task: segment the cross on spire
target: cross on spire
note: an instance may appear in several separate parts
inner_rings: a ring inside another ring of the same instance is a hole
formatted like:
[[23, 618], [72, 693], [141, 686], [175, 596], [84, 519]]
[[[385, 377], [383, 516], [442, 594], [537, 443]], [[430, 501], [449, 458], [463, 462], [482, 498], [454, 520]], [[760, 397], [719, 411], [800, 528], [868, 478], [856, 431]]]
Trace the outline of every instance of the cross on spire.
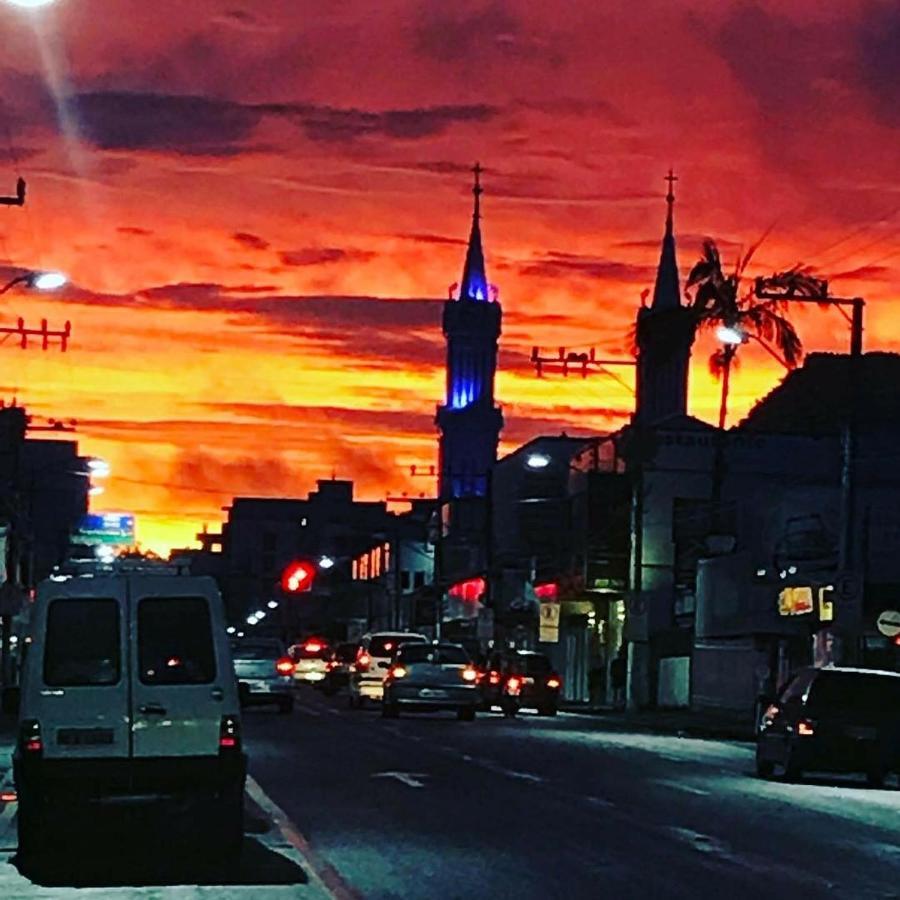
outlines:
[[485, 192], [481, 185], [480, 177], [484, 169], [481, 167], [480, 162], [476, 162], [471, 171], [473, 172], [474, 176], [473, 194], [475, 198], [475, 217], [480, 218], [480, 196]]

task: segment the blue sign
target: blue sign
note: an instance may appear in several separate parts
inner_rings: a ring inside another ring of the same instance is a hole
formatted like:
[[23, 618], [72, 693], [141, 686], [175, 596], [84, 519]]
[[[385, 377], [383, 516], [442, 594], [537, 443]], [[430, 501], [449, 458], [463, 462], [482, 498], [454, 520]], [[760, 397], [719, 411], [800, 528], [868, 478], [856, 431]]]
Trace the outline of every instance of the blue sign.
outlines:
[[92, 513], [82, 517], [75, 539], [77, 543], [92, 545], [110, 545], [133, 546], [135, 542], [135, 515], [126, 513]]

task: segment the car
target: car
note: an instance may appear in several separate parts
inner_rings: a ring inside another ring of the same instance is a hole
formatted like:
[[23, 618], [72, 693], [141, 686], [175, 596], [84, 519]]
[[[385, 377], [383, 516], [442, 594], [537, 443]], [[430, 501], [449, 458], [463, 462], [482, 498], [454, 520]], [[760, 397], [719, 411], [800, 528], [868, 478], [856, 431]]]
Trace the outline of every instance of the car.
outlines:
[[521, 707], [536, 709], [540, 715], [553, 716], [557, 714], [559, 697], [562, 687], [562, 679], [554, 670], [549, 657], [542, 653], [524, 650], [509, 650], [492, 653], [489, 658], [481, 680], [483, 708], [488, 709], [497, 705], [509, 716], [515, 716]]
[[323, 692], [328, 695], [333, 695], [343, 688], [348, 686], [352, 667], [355, 662], [359, 645], [355, 642], [344, 642], [336, 645], [326, 663], [326, 672], [325, 677], [321, 684]]
[[320, 684], [325, 678], [327, 661], [330, 654], [329, 644], [324, 639], [316, 638], [309, 638], [288, 648], [288, 654], [294, 664], [293, 678], [295, 682], [316, 685]]
[[284, 647], [280, 640], [273, 638], [249, 638], [232, 641], [231, 646], [241, 705], [275, 705], [282, 714], [289, 714], [294, 708], [293, 682], [294, 663], [286, 654]]
[[126, 807], [159, 810], [169, 829], [182, 828], [211, 846], [224, 861], [235, 862], [243, 842], [243, 798], [247, 761], [243, 750], [239, 698], [221, 599], [212, 578], [165, 573], [55, 578], [39, 584], [27, 629], [28, 651], [23, 661], [18, 734], [12, 762], [18, 799], [19, 852], [26, 858], [81, 835], [105, 811]]
[[360, 641], [350, 677], [348, 703], [351, 708], [359, 708], [368, 700], [381, 701], [383, 694], [383, 683], [393, 657], [401, 645], [407, 643], [428, 643], [428, 639], [422, 634], [406, 632], [378, 632], [364, 635]]
[[759, 777], [770, 778], [778, 766], [787, 780], [800, 780], [805, 773], [816, 771], [865, 774], [870, 785], [881, 786], [888, 774], [900, 772], [900, 673], [865, 669], [827, 667], [803, 669], [792, 678], [779, 698], [766, 709], [758, 728], [756, 751], [756, 771]]
[[398, 650], [388, 671], [384, 684], [382, 715], [387, 718], [397, 718], [402, 711], [433, 711], [446, 710], [455, 711], [459, 720], [472, 721], [481, 702], [477, 671], [462, 645], [447, 643], [404, 643]]

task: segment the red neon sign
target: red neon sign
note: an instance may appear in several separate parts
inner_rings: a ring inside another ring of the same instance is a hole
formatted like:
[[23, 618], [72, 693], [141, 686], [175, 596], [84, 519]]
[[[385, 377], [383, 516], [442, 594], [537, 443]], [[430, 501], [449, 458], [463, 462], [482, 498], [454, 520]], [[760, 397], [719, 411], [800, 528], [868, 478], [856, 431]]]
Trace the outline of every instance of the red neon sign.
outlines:
[[459, 582], [451, 586], [448, 591], [449, 595], [467, 602], [478, 602], [485, 592], [485, 579], [481, 577], [476, 577], [465, 581]]
[[559, 598], [559, 585], [555, 582], [549, 582], [551, 583], [537, 584], [533, 587], [536, 598], [546, 601], [557, 601]]

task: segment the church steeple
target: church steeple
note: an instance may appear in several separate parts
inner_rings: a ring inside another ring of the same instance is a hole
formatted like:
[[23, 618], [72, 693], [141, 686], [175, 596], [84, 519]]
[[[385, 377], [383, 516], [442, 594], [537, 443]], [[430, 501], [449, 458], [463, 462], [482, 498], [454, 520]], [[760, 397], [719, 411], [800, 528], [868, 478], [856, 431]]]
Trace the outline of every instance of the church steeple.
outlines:
[[680, 285], [676, 259], [673, 223], [673, 211], [675, 199], [673, 187], [677, 178], [671, 168], [665, 179], [668, 183], [666, 224], [651, 308], [655, 310], [673, 309], [681, 306]]
[[474, 178], [473, 192], [474, 198], [474, 207], [472, 224], [462, 278], [460, 284], [459, 299], [485, 302], [489, 300], [489, 288], [487, 280], [480, 227], [480, 198], [483, 192], [480, 181], [480, 176], [483, 170], [478, 162], [473, 168]]
[[438, 408], [437, 423], [440, 429], [440, 464], [441, 496], [454, 498], [486, 495], [489, 474], [495, 461], [503, 419], [501, 411], [495, 404], [494, 390], [502, 315], [500, 303], [491, 296], [486, 276], [480, 226], [481, 166], [474, 166], [474, 210], [470, 237], [458, 295], [444, 303], [443, 330], [447, 343], [446, 391], [444, 404]]
[[681, 303], [679, 276], [676, 262], [673, 217], [675, 176], [671, 168], [665, 179], [668, 183], [666, 225], [651, 307], [642, 306], [638, 311], [637, 330], [638, 359], [636, 421], [647, 427], [672, 417], [686, 415], [687, 407], [689, 363], [696, 325], [692, 310]]

